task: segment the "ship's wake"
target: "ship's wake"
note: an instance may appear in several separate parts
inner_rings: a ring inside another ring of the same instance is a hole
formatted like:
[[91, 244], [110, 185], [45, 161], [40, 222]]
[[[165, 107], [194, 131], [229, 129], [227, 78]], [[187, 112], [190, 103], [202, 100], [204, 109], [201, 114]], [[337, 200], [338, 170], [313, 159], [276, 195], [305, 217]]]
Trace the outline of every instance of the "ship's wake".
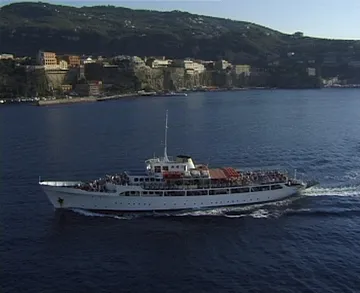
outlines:
[[313, 187], [303, 191], [302, 194], [306, 195], [307, 196], [328, 196], [349, 197], [360, 197], [360, 186], [346, 186], [344, 187], [327, 187], [329, 188], [323, 187]]
[[[355, 216], [360, 215], [360, 186], [347, 186], [343, 187], [313, 187], [303, 191], [298, 196], [280, 201], [268, 203], [234, 207], [226, 207], [210, 209], [193, 210], [168, 212], [129, 213], [113, 214], [103, 214], [74, 208], [73, 212], [84, 216], [93, 217], [104, 217], [122, 220], [131, 220], [137, 218], [150, 217], [154, 218], [163, 217], [225, 217], [231, 219], [249, 217], [257, 219], [279, 218], [285, 216]], [[333, 199], [338, 197], [338, 200]]]

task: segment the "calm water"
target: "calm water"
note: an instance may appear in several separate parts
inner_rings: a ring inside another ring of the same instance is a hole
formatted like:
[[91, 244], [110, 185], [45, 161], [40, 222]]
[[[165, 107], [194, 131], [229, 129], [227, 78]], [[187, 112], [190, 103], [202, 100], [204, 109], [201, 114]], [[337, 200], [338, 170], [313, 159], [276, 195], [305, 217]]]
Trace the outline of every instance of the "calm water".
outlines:
[[[3, 292], [246, 292], [360, 292], [360, 90], [310, 90], [306, 91], [250, 91], [227, 93], [192, 94], [187, 97], [165, 98], [142, 98], [100, 103], [42, 107], [24, 106], [5, 106], [0, 108], [1, 127], [0, 188], [0, 287]], [[162, 152], [165, 109], [169, 110], [169, 154], [191, 154], [195, 161], [215, 165], [296, 167], [300, 176], [319, 179], [321, 186], [307, 191], [300, 198], [267, 205], [178, 214], [106, 216], [80, 211], [56, 213], [37, 184], [39, 174], [44, 179], [90, 179], [123, 169], [142, 168], [144, 159]]]

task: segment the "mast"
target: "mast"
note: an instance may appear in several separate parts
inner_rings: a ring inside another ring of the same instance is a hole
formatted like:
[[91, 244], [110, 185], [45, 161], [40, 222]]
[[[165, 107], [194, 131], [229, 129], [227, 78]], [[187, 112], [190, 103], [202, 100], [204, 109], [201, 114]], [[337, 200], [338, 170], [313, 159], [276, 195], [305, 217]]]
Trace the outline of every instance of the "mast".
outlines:
[[168, 121], [168, 110], [166, 110], [166, 115], [165, 128], [165, 132], [164, 147], [164, 158], [165, 162], [169, 162], [169, 160], [167, 154], [167, 137]]

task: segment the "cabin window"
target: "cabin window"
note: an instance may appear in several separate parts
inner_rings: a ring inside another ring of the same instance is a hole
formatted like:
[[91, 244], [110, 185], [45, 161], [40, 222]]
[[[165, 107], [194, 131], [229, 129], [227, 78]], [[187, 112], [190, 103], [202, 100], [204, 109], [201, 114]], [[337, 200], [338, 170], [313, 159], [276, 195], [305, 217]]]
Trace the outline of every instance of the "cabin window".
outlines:
[[272, 191], [273, 190], [281, 189], [284, 188], [280, 185], [276, 184], [276, 185], [271, 186]]
[[252, 187], [252, 192], [256, 192], [269, 190], [269, 186], [259, 186], [255, 187]]
[[166, 191], [168, 192], [164, 192], [164, 196], [184, 196], [185, 194], [185, 192], [183, 191]]
[[176, 168], [179, 169], [179, 165], [177, 165]]
[[206, 195], [208, 194], [207, 190], [189, 190], [191, 191], [187, 191], [187, 195], [190, 196], [195, 196]]
[[150, 178], [150, 180], [152, 183], [155, 179], [154, 178]]
[[144, 180], [144, 178], [140, 178], [140, 182], [143, 182]]
[[233, 188], [232, 190], [231, 188], [231, 193], [243, 193], [250, 192], [249, 188]]
[[224, 189], [211, 189], [213, 190], [209, 190], [209, 195], [214, 195], [223, 194], [227, 194], [228, 192], [228, 190]]
[[155, 166], [154, 168], [154, 172], [157, 173], [161, 173], [161, 166]]
[[149, 178], [145, 178], [145, 182], [148, 182], [149, 180]]
[[138, 182], [138, 178], [134, 178], [134, 182]]
[[186, 171], [186, 166], [183, 167], [184, 171]]
[[169, 170], [168, 166], [163, 166], [163, 171], [168, 171]]

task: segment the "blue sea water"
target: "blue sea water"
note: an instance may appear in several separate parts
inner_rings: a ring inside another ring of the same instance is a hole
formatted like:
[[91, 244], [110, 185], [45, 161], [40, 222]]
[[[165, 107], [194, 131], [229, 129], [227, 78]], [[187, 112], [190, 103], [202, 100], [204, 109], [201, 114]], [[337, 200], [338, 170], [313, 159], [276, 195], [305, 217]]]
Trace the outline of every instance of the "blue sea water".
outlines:
[[[194, 93], [186, 97], [130, 98], [112, 102], [36, 107], [28, 105], [0, 107], [1, 130], [0, 177], [0, 289], [4, 292], [292, 292], [360, 292], [360, 91], [355, 89], [294, 91], [269, 90], [215, 93]], [[121, 170], [142, 168], [145, 159], [162, 153], [165, 112], [168, 108], [169, 114], [168, 152], [172, 155], [189, 154], [197, 161], [216, 166], [229, 165], [240, 167], [275, 167], [297, 168], [299, 177], [318, 179], [320, 186], [307, 190], [298, 198], [275, 203], [235, 208], [224, 208], [207, 211], [155, 214], [105, 215], [78, 210], [64, 213], [55, 212], [37, 183], [39, 174], [45, 179], [90, 179]]]

